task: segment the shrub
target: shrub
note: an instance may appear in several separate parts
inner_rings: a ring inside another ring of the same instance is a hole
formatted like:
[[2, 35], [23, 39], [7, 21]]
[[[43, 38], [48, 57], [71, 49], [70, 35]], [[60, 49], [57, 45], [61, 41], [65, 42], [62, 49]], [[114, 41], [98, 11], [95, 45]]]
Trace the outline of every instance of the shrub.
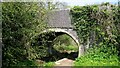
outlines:
[[88, 50], [86, 55], [81, 57], [76, 60], [75, 65], [85, 65], [92, 66], [90, 65], [101, 66], [107, 66], [112, 65], [117, 66], [119, 61], [119, 57], [118, 59], [120, 53], [119, 44], [120, 44], [119, 39], [120, 41], [119, 34], [120, 34], [118, 25], [119, 12], [118, 12], [120, 7], [118, 6], [112, 5], [108, 3], [104, 3], [106, 4], [93, 5], [89, 6], [75, 6], [75, 7], [71, 9], [71, 13], [73, 18], [73, 25], [74, 25], [78, 35], [80, 39], [80, 44], [84, 45], [84, 46], [88, 45], [90, 49]]
[[[44, 11], [46, 11], [42, 5], [44, 4], [40, 3], [28, 3], [21, 2], [23, 3], [19, 2], [4, 2], [6, 3], [2, 3], [2, 35], [3, 45], [4, 43], [3, 48], [3, 56], [2, 63], [3, 61], [3, 66], [7, 66], [17, 64], [19, 61], [24, 60], [28, 60], [33, 59], [36, 57], [32, 56], [33, 53], [31, 51], [32, 49], [30, 45], [31, 43], [34, 39], [45, 27], [45, 22], [44, 20], [46, 16], [45, 14], [46, 12]], [[39, 4], [39, 6], [37, 5]], [[41, 7], [39, 7], [40, 5]], [[42, 8], [42, 11], [41, 9]]]

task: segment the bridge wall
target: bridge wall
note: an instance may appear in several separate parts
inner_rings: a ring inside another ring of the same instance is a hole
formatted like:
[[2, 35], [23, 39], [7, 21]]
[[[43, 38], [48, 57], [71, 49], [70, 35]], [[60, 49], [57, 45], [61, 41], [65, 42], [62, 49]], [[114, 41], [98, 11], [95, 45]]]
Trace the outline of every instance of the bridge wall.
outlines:
[[70, 10], [57, 10], [59, 11], [54, 10], [56, 11], [52, 11], [48, 13], [48, 20], [47, 18], [48, 24], [48, 29], [44, 30], [43, 32], [53, 31], [56, 32], [60, 32], [64, 33], [68, 35], [72, 38], [73, 38], [74, 41], [78, 44], [79, 48], [79, 55], [77, 56], [81, 56], [84, 52], [84, 47], [85, 46], [81, 45], [80, 46], [79, 39], [75, 30], [74, 29], [73, 31], [74, 27], [71, 23], [71, 21]]

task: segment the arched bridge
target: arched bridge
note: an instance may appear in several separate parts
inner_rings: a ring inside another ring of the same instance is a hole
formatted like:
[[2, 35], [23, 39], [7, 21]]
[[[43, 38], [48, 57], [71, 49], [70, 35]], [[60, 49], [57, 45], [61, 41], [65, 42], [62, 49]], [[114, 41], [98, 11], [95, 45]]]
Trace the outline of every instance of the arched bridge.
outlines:
[[77, 35], [75, 31], [71, 29], [67, 29], [57, 28], [50, 28], [45, 30], [44, 29], [43, 33], [49, 32], [52, 31], [50, 32], [55, 32], [55, 36], [60, 36], [58, 35], [66, 34], [72, 38], [77, 44], [78, 46], [79, 44], [79, 43]]
[[55, 34], [55, 37], [53, 34], [51, 37], [49, 40], [49, 41], [53, 41], [56, 37], [63, 34], [67, 34], [69, 36], [76, 42], [79, 47], [79, 55], [77, 56], [81, 56], [83, 50], [81, 49], [83, 49], [79, 44], [79, 39], [75, 30], [74, 31], [74, 26], [70, 23], [73, 23], [71, 21], [70, 10], [54, 10], [56, 11], [52, 11], [48, 13], [48, 17], [47, 20], [48, 24], [48, 28], [41, 33], [52, 32], [56, 33]]

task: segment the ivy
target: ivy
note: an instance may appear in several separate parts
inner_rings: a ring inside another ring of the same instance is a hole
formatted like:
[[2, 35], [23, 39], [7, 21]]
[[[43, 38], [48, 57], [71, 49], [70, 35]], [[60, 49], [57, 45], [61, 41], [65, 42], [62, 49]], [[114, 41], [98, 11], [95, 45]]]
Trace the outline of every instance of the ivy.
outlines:
[[[84, 44], [84, 47], [87, 43], [88, 40], [90, 42], [89, 46], [92, 45], [92, 47], [95, 46], [99, 46], [101, 51], [104, 53], [106, 53], [107, 50], [107, 53], [111, 54], [115, 54], [118, 55], [118, 53], [119, 49], [117, 49], [119, 45], [119, 43], [120, 43], [118, 39], [120, 31], [119, 33], [119, 20], [118, 22], [119, 13], [118, 11], [119, 7], [117, 6], [112, 5], [108, 3], [104, 3], [102, 4], [97, 5], [85, 6], [76, 6], [71, 9], [71, 13], [73, 21], [73, 26], [74, 24], [75, 28], [77, 31], [80, 41], [81, 44]], [[113, 53], [109, 53], [109, 51], [113, 51], [111, 52]], [[110, 50], [109, 49], [110, 46]]]

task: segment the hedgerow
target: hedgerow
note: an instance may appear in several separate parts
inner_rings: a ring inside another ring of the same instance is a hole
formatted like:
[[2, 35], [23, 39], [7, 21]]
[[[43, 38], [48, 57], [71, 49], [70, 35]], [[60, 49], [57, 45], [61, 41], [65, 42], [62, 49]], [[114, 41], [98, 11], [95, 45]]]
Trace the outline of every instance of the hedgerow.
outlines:
[[[89, 47], [89, 49], [86, 49], [86, 55], [77, 59], [75, 64], [78, 65], [96, 65], [104, 65], [104, 63], [103, 64], [101, 63], [99, 64], [98, 62], [104, 60], [106, 61], [106, 63], [105, 65], [117, 65], [119, 64], [115, 64], [119, 62], [119, 58], [118, 58], [120, 54], [120, 49], [119, 51], [120, 43], [120, 32], [119, 28], [120, 24], [119, 25], [120, 19], [119, 21], [120, 13], [119, 15], [120, 8], [119, 6], [108, 4], [110, 3], [103, 3], [103, 4], [87, 6], [81, 6], [83, 7], [77, 6], [76, 6], [71, 9], [71, 13], [73, 21], [73, 23], [71, 23], [75, 26], [75, 30], [76, 30], [78, 35], [80, 39], [80, 44], [84, 45], [85, 47]], [[111, 64], [112, 63], [108, 64], [110, 60], [115, 60], [115, 63]]]

